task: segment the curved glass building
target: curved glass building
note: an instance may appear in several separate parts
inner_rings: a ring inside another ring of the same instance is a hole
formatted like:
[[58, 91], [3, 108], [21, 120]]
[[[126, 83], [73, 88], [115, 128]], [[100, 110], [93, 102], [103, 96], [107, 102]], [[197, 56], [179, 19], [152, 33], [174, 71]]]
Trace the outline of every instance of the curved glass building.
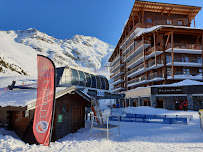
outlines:
[[67, 67], [60, 67], [62, 68], [57, 68], [57, 86], [69, 86], [71, 85], [83, 87], [88, 87], [98, 89], [109, 90], [109, 83], [106, 77], [99, 75], [98, 75], [91, 73], [76, 69], [77, 68]]

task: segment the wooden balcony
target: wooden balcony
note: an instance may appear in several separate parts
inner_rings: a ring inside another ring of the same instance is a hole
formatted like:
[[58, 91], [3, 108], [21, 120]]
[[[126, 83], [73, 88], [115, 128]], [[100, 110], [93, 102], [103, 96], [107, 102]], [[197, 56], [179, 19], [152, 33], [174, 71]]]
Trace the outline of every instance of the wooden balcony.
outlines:
[[[194, 44], [180, 43], [174, 43], [174, 48], [177, 49], [185, 49], [198, 50], [202, 50], [202, 45], [200, 44]], [[166, 48], [167, 49], [168, 49], [172, 48], [171, 43], [169, 43]]]
[[123, 70], [119, 69], [117, 71], [113, 73], [110, 77], [112, 79], [114, 79], [121, 75], [125, 73]]
[[143, 52], [140, 53], [131, 60], [126, 64], [127, 67], [131, 65], [131, 64], [135, 62], [139, 59], [143, 57]]
[[115, 62], [119, 60], [117, 59], [120, 59], [120, 54], [118, 54], [110, 64], [111, 67], [114, 66]]
[[[150, 42], [151, 41], [145, 40], [141, 40], [134, 48], [132, 52], [129, 52], [123, 56], [123, 60], [121, 61], [125, 62], [129, 57], [133, 56], [140, 47], [146, 45], [144, 44], [148, 44], [149, 46]], [[142, 50], [141, 49], [141, 51], [142, 51]]]
[[129, 75], [133, 73], [138, 71], [139, 70], [144, 68], [144, 63], [142, 63], [142, 64], [130, 70], [127, 74]]
[[112, 70], [113, 72], [117, 67], [121, 65], [120, 62], [118, 62], [112, 66], [111, 67], [110, 71], [112, 74]]

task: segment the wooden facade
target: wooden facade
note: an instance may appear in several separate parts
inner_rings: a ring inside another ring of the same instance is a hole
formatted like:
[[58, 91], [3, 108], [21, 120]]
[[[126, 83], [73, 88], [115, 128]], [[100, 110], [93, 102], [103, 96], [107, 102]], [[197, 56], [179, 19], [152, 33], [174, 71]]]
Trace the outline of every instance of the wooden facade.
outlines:
[[[123, 32], [113, 53], [109, 60], [111, 67], [111, 79], [114, 79], [113, 86], [114, 84], [114, 92], [124, 92], [140, 87], [162, 84], [169, 84], [183, 80], [187, 78], [202, 81], [203, 64], [202, 60], [203, 44], [203, 29], [191, 28], [190, 27], [192, 21], [201, 9], [201, 7], [160, 3], [141, 1], [135, 1], [135, 2], [127, 23], [124, 28]], [[144, 31], [140, 35], [136, 35], [145, 28], [149, 28], [152, 27], [148, 32]]]

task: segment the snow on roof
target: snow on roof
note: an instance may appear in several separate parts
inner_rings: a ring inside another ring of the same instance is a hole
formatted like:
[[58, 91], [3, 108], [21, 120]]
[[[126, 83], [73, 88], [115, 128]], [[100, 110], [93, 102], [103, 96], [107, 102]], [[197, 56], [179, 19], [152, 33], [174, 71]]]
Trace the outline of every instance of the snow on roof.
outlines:
[[[25, 89], [23, 90], [16, 90], [4, 91], [0, 92], [0, 105], [1, 107], [12, 106], [18, 107], [20, 106], [24, 107], [30, 102], [37, 99], [37, 89]], [[64, 90], [65, 89], [67, 88], [63, 87], [57, 87], [56, 90], [56, 92], [60, 92]]]
[[183, 26], [179, 26], [165, 25], [158, 25], [156, 26], [152, 26], [154, 27], [144, 29], [136, 34], [135, 37], [136, 38], [142, 35], [142, 34], [149, 33], [155, 30], [157, 30], [164, 27], [174, 28], [185, 29], [190, 29], [199, 30], [203, 30], [202, 28], [196, 28]]
[[203, 85], [203, 82], [192, 80], [187, 79], [176, 83], [164, 85], [155, 85], [150, 87], [169, 87], [178, 86], [182, 86], [197, 85]]
[[149, 88], [156, 87], [168, 87], [183, 86], [198, 85], [203, 85], [203, 82], [193, 80], [187, 79], [184, 80], [176, 83], [170, 84], [160, 85], [156, 85], [144, 87], [138, 87], [134, 89], [132, 89], [126, 92], [129, 92], [137, 90]]

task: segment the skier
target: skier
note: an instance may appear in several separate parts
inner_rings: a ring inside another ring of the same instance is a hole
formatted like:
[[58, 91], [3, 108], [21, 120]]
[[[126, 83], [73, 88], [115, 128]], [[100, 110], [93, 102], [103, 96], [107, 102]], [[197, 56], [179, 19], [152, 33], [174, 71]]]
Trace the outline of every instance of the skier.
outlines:
[[183, 104], [184, 110], [185, 111], [187, 111], [187, 108], [188, 104], [186, 100], [185, 100]]

